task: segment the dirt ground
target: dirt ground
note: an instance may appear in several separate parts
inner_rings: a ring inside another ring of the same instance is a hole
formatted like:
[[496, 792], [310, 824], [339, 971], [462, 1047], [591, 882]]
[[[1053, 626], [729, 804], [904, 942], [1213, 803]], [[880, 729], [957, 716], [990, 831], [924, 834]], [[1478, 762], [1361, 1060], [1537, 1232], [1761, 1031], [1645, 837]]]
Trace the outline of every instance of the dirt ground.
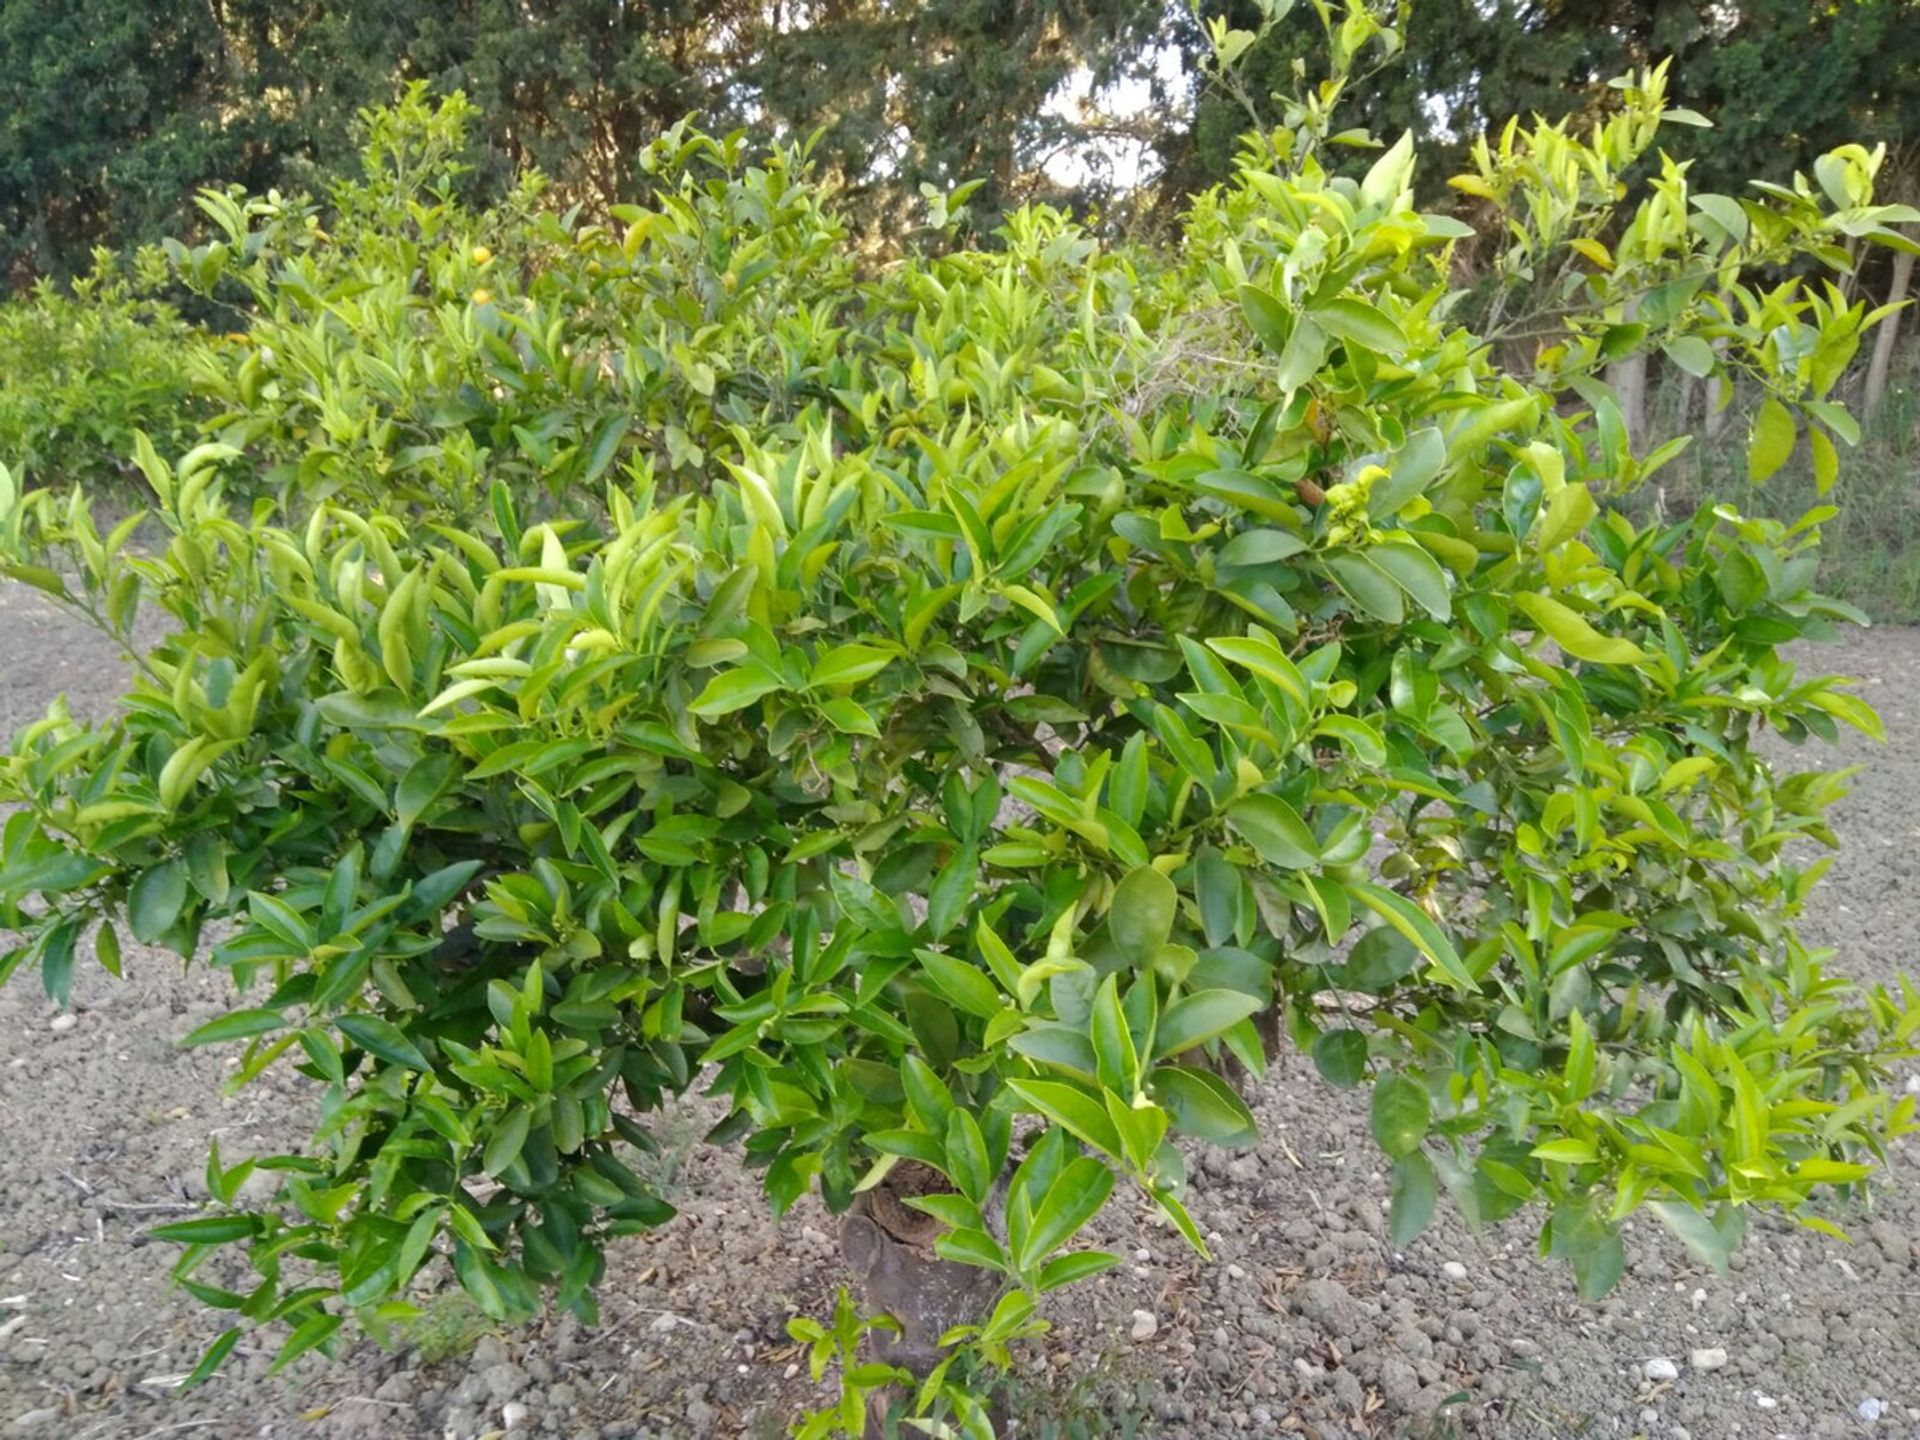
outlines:
[[[1127, 1266], [1076, 1292], [1008, 1388], [1018, 1434], [1041, 1437], [1295, 1435], [1695, 1438], [1920, 1435], [1920, 1144], [1899, 1147], [1873, 1208], [1836, 1213], [1850, 1246], [1780, 1222], [1760, 1222], [1726, 1278], [1697, 1266], [1651, 1221], [1632, 1229], [1627, 1277], [1602, 1304], [1580, 1303], [1565, 1272], [1536, 1258], [1526, 1217], [1477, 1235], [1450, 1217], [1401, 1253], [1384, 1239], [1385, 1180], [1360, 1099], [1328, 1089], [1298, 1056], [1277, 1064], [1257, 1104], [1265, 1141], [1257, 1151], [1197, 1156], [1193, 1207], [1217, 1254], [1206, 1266], [1144, 1212], [1119, 1205], [1102, 1241], [1129, 1254]], [[561, 1316], [520, 1331], [496, 1332], [450, 1291], [399, 1351], [360, 1342], [336, 1364], [314, 1356], [269, 1379], [270, 1344], [244, 1345], [218, 1380], [185, 1395], [176, 1386], [224, 1323], [167, 1282], [176, 1247], [142, 1240], [145, 1227], [193, 1208], [210, 1136], [229, 1162], [305, 1135], [311, 1095], [297, 1075], [223, 1095], [229, 1056], [177, 1048], [177, 1038], [226, 1007], [225, 978], [130, 948], [119, 983], [82, 959], [72, 1016], [59, 1016], [27, 974], [0, 993], [0, 1437], [71, 1440], [544, 1436], [613, 1440], [779, 1435], [810, 1387], [783, 1327], [794, 1312], [824, 1313], [840, 1275], [829, 1217], [805, 1204], [778, 1227], [733, 1155], [697, 1145], [706, 1118], [697, 1104], [667, 1121], [669, 1158], [658, 1175], [682, 1213], [669, 1227], [615, 1249], [597, 1328]], [[1807, 929], [1860, 978], [1887, 979], [1920, 955], [1920, 631], [1878, 629], [1807, 657], [1809, 666], [1863, 678], [1891, 733], [1887, 747], [1849, 740], [1840, 759], [1868, 767], [1838, 820], [1847, 848], [1819, 894]], [[0, 729], [9, 734], [63, 691], [79, 713], [102, 713], [122, 675], [112, 651], [19, 586], [0, 587]]]

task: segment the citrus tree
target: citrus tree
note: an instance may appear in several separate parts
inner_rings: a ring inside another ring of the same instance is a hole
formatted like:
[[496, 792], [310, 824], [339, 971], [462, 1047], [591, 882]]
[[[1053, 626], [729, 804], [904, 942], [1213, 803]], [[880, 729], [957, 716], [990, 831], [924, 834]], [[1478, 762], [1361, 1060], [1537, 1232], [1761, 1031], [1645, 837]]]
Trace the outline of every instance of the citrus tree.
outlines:
[[[1702, 1258], [1721, 1263], [1757, 1204], [1826, 1230], [1815, 1192], [1859, 1183], [1913, 1108], [1882, 1085], [1920, 1023], [1914, 995], [1852, 987], [1795, 936], [1844, 775], [1774, 768], [1756, 747], [1878, 725], [1842, 681], [1801, 671], [1781, 647], [1856, 618], [1812, 591], [1822, 507], [1790, 526], [1742, 518], [1734, 499], [1675, 524], [1631, 521], [1621, 503], [1685, 442], [1635, 452], [1602, 372], [1636, 352], [1761, 387], [1749, 462], [1765, 476], [1804, 438], [1824, 490], [1855, 430], [1831, 391], [1875, 316], [1823, 278], [1906, 213], [1872, 204], [1875, 153], [1840, 150], [1794, 186], [1699, 194], [1655, 151], [1665, 112], [1659, 71], [1632, 78], [1598, 130], [1509, 126], [1464, 179], [1524, 309], [1468, 330], [1451, 262], [1469, 224], [1413, 208], [1408, 141], [1336, 167], [1325, 137], [1338, 73], [1247, 149], [1233, 184], [1200, 197], [1171, 248], [1110, 247], [1060, 212], [1017, 211], [985, 250], [952, 239], [964, 196], [930, 195], [927, 227], [886, 257], [860, 255], [800, 156], [674, 131], [646, 152], [654, 197], [600, 225], [545, 209], [535, 176], [498, 212], [465, 211], [447, 184], [463, 106], [418, 95], [374, 120], [368, 174], [327, 201], [206, 194], [222, 238], [174, 257], [189, 283], [250, 307], [247, 341], [207, 349], [198, 384], [224, 411], [186, 454], [136, 447], [152, 505], [103, 536], [87, 501], [0, 476], [4, 569], [103, 626], [136, 662], [119, 714], [80, 724], [58, 706], [17, 736], [0, 775], [0, 919], [18, 932], [0, 974], [30, 966], [62, 1000], [84, 941], [116, 972], [126, 935], [230, 971], [239, 1002], [188, 1042], [244, 1047], [243, 1078], [291, 1064], [325, 1087], [310, 1153], [209, 1163], [210, 1213], [160, 1227], [192, 1292], [236, 1317], [198, 1372], [210, 1374], [249, 1323], [283, 1326], [282, 1362], [403, 1315], [421, 1272], [444, 1265], [490, 1317], [531, 1316], [544, 1293], [589, 1316], [609, 1241], [671, 1219], [630, 1162], [661, 1105], [699, 1085], [779, 1211], [812, 1191], [838, 1212], [865, 1303], [795, 1327], [844, 1388], [806, 1433], [859, 1432], [881, 1388], [928, 1427], [985, 1434], [984, 1373], [1041, 1323], [1042, 1296], [1116, 1263], [1081, 1237], [1116, 1188], [1137, 1190], [1204, 1251], [1184, 1204], [1187, 1146], [1255, 1142], [1244, 1094], [1284, 1035], [1336, 1086], [1363, 1087], [1391, 1179], [1394, 1239], [1418, 1235], [1443, 1195], [1480, 1222], [1536, 1205], [1543, 1246], [1597, 1296], [1621, 1273], [1620, 1221], [1646, 1208]], [[1397, 37], [1364, 10], [1326, 11], [1337, 65]], [[255, 1167], [283, 1182], [270, 1209], [232, 1205]], [[165, 638], [137, 644], [135, 618], [156, 609]]]

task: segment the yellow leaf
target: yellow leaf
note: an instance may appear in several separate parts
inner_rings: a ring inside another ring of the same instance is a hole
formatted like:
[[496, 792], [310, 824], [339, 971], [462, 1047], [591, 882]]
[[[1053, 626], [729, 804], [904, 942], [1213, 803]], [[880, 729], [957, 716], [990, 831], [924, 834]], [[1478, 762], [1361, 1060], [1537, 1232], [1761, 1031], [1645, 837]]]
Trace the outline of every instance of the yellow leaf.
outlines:
[[1568, 241], [1569, 247], [1603, 270], [1611, 271], [1614, 267], [1614, 260], [1604, 245], [1597, 241], [1586, 237], [1576, 237]]

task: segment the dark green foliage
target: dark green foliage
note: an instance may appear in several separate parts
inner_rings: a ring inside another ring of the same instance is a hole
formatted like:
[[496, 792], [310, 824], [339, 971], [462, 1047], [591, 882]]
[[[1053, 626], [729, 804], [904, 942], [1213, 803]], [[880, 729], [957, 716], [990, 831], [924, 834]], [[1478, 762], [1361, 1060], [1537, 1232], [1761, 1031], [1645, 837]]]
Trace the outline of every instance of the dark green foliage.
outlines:
[[[1516, 364], [1459, 323], [1458, 221], [1416, 207], [1414, 145], [1385, 146], [1357, 181], [1328, 173], [1324, 114], [1249, 147], [1233, 183], [1195, 201], [1177, 248], [1104, 244], [1054, 207], [1016, 209], [986, 248], [945, 231], [870, 270], [800, 157], [676, 129], [645, 151], [646, 199], [591, 224], [522, 182], [499, 208], [467, 206], [452, 183], [468, 104], [417, 94], [371, 120], [367, 173], [330, 202], [207, 193], [210, 241], [172, 251], [190, 286], [251, 307], [247, 336], [201, 357], [213, 439], [174, 455], [134, 438], [151, 510], [102, 534], [86, 491], [27, 490], [0, 468], [0, 572], [72, 607], [140, 657], [120, 713], [84, 726], [55, 704], [0, 763], [0, 977], [23, 967], [64, 998], [83, 935], [112, 968], [122, 933], [229, 969], [241, 996], [191, 1042], [244, 1047], [240, 1079], [290, 1065], [325, 1089], [319, 1132], [304, 1152], [208, 1166], [209, 1213], [162, 1227], [194, 1292], [283, 1332], [281, 1361], [408, 1318], [415, 1274], [444, 1266], [490, 1320], [530, 1316], [546, 1295], [589, 1315], [607, 1244], [672, 1218], [645, 1161], [658, 1111], [700, 1079], [776, 1208], [814, 1191], [836, 1210], [917, 1165], [940, 1256], [990, 1273], [998, 1304], [951, 1333], [912, 1404], [988, 1433], [977, 1381], [1041, 1326], [1044, 1297], [1117, 1261], [1076, 1244], [1102, 1205], [1129, 1194], [1204, 1248], [1184, 1199], [1191, 1148], [1253, 1142], [1254, 1114], [1222, 1069], [1262, 1076], [1277, 1031], [1366, 1098], [1402, 1241], [1448, 1201], [1479, 1221], [1538, 1206], [1542, 1244], [1595, 1296], [1619, 1275], [1622, 1221], [1642, 1210], [1717, 1265], [1756, 1206], [1829, 1230], [1815, 1197], [1862, 1180], [1914, 1111], [1887, 1083], [1920, 1027], [1916, 992], [1849, 986], [1794, 931], [1845, 776], [1768, 764], [1761, 732], [1804, 743], [1878, 721], [1842, 679], [1802, 671], [1783, 646], [1828, 634], [1851, 613], [1813, 590], [1822, 514], [1759, 522], [1724, 504], [1676, 525], [1625, 508], [1685, 447], [1634, 448], [1603, 375], [1620, 357], [1663, 350], [1756, 390], [1746, 467], [1777, 474], [1803, 435], [1823, 490], [1856, 429], [1832, 393], [1871, 320], [1838, 286], [1754, 277], [1845, 262], [1914, 212], [1873, 203], [1878, 157], [1852, 146], [1742, 205], [1665, 170], [1625, 188], [1664, 132], [1661, 75], [1635, 75], [1594, 133], [1531, 124], [1476, 152], [1466, 186], [1503, 217], [1492, 284], [1553, 291], [1554, 340]], [[850, 1304], [792, 1330], [844, 1391], [802, 1434], [854, 1433], [896, 1370], [862, 1360], [875, 1321]], [[282, 1180], [276, 1203], [252, 1214], [234, 1203], [256, 1167]], [[245, 1293], [210, 1284], [219, 1247], [245, 1251]], [[1356, 50], [1393, 38], [1350, 11]], [[139, 646], [143, 605], [169, 622]]]
[[1035, 163], [1086, 134], [1080, 121], [1043, 113], [1043, 102], [1083, 63], [1104, 79], [1146, 58], [1164, 16], [1155, 0], [1049, 0], [1045, 3], [842, 0], [814, 7], [804, 28], [757, 0], [671, 0], [643, 5], [571, 0], [319, 0], [295, 6], [260, 0], [211, 5], [150, 5], [129, 0], [0, 0], [0, 282], [75, 271], [94, 243], [125, 244], [185, 231], [198, 185], [308, 187], [353, 165], [358, 111], [389, 102], [411, 80], [466, 92], [477, 107], [470, 182], [476, 194], [499, 195], [529, 166], [545, 170], [564, 195], [604, 206], [639, 194], [638, 156], [644, 146], [685, 116], [720, 134], [742, 126], [762, 141], [819, 134], [817, 164], [865, 196], [864, 221], [886, 235], [916, 219], [921, 183], [946, 191], [978, 177], [987, 183], [975, 207], [991, 217], [1033, 187]]

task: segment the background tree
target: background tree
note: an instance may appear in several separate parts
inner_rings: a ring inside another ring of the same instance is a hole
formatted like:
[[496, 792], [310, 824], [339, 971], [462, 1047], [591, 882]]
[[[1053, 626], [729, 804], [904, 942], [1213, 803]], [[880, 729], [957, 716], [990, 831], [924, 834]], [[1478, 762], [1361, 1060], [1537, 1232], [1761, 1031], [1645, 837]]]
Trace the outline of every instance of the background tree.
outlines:
[[993, 215], [1036, 187], [1037, 165], [1057, 149], [1085, 145], [1089, 126], [1046, 105], [1068, 77], [1084, 69], [1101, 82], [1151, 65], [1170, 20], [1161, 0], [967, 0], [957, 4], [831, 0], [805, 8], [761, 0], [651, 0], [644, 4], [559, 0], [428, 0], [402, 7], [360, 0], [216, 0], [206, 7], [150, 6], [119, 0], [0, 0], [0, 116], [0, 271], [18, 283], [39, 274], [72, 275], [86, 266], [91, 245], [155, 239], [190, 222], [193, 189], [211, 183], [311, 186], [317, 175], [351, 169], [357, 112], [390, 101], [406, 82], [425, 79], [440, 93], [460, 88], [477, 104], [473, 179], [485, 191], [533, 164], [552, 176], [563, 195], [604, 206], [637, 193], [640, 148], [682, 116], [720, 131], [745, 128], [759, 140], [819, 135], [819, 169], [855, 190], [876, 229], [895, 226], [923, 182], [946, 190], [976, 176], [986, 181], [975, 207]]

